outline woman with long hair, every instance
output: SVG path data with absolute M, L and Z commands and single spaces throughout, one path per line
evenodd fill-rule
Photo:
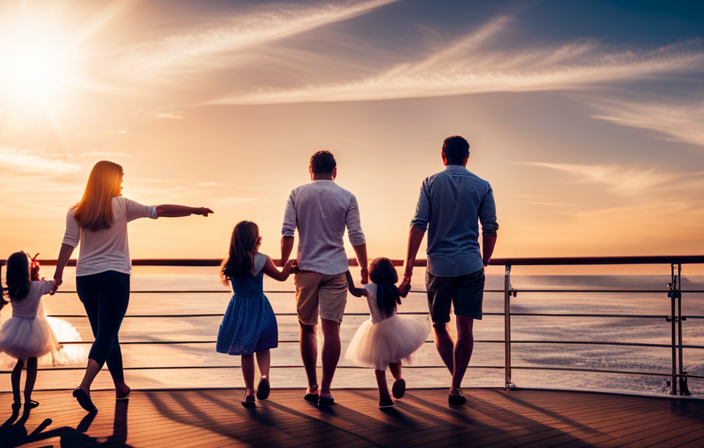
M 118 333 L 129 303 L 131 263 L 127 234 L 127 223 L 139 218 L 182 217 L 195 214 L 207 217 L 213 211 L 204 207 L 197 208 L 178 205 L 145 206 L 122 196 L 123 167 L 108 161 L 100 161 L 92 169 L 82 199 L 68 211 L 66 219 L 66 230 L 58 258 L 54 279 L 57 287 L 63 283 L 63 271 L 76 246 L 81 245 L 76 268 L 76 291 L 85 308 L 95 339 L 90 351 L 86 371 L 80 386 L 74 390 L 73 395 L 88 413 L 97 410 L 90 398 L 90 386 L 106 362 L 115 385 L 117 401 L 129 399 L 130 389 L 124 380 L 122 360 Z

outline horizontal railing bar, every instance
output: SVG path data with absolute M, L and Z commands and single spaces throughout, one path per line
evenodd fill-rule
M 669 256 L 620 256 L 598 257 L 546 257 L 524 258 L 495 258 L 490 261 L 489 265 L 498 265 L 502 266 L 509 265 L 513 266 L 526 265 L 532 265 L 536 266 L 543 265 L 617 265 L 640 264 L 699 264 L 704 263 L 704 255 L 671 255 Z
M 175 345 L 198 344 L 216 344 L 217 340 L 193 340 L 191 341 L 120 341 L 120 345 Z M 60 341 L 59 345 L 82 345 L 93 344 L 93 340 L 89 340 L 85 341 Z M 493 343 L 502 344 L 506 341 L 500 340 L 480 340 L 478 339 L 473 341 L 476 343 Z M 278 343 L 294 343 L 298 344 L 300 342 L 297 338 L 296 340 L 279 340 Z M 434 343 L 434 340 L 427 340 L 423 343 Z
M 639 290 L 635 289 L 631 290 L 619 289 L 522 289 L 514 288 L 515 292 L 526 293 L 599 293 L 647 293 L 668 294 L 668 289 L 656 290 Z M 704 290 L 681 290 L 682 293 L 704 293 Z M 504 292 L 502 289 L 496 292 Z
M 177 314 L 155 315 L 125 315 L 124 318 L 186 318 L 209 317 L 223 317 L 224 313 L 202 313 L 200 314 Z M 87 318 L 86 314 L 48 314 L 47 317 L 60 318 Z M 428 312 L 398 312 L 397 315 L 428 315 Z M 368 316 L 371 314 L 362 312 L 363 313 L 344 313 L 344 316 Z M 297 316 L 297 313 L 275 313 L 276 316 Z M 484 313 L 483 316 L 492 315 L 499 315 L 503 316 L 503 313 Z
M 663 319 L 667 316 L 663 315 L 642 315 L 620 314 L 581 314 L 559 313 L 510 313 L 511 316 L 527 316 L 550 317 L 588 317 L 611 318 L 654 318 Z
M 576 368 L 556 367 L 544 367 L 522 366 L 512 366 L 512 369 L 531 370 L 551 370 L 566 371 L 583 372 L 600 373 L 623 374 L 633 375 L 656 376 L 671 377 L 672 373 L 668 371 L 665 371 L 661 373 L 653 372 L 628 371 L 601 369 Z
M 613 289 L 518 289 L 514 288 L 514 292 L 527 293 L 630 293 L 663 294 L 669 293 L 667 289 L 657 290 L 635 290 Z M 227 289 L 221 290 L 140 290 L 130 291 L 131 294 L 232 294 L 232 290 Z M 289 290 L 264 290 L 264 294 L 295 294 L 295 291 Z M 704 293 L 704 290 L 681 290 L 681 293 Z M 60 290 L 56 294 L 76 294 L 76 290 L 70 290 L 66 291 Z M 483 290 L 484 293 L 504 293 L 504 290 L 492 290 Z M 411 290 L 410 293 L 424 294 L 428 291 L 422 290 Z
M 662 319 L 667 316 L 661 315 L 641 315 L 619 314 L 581 314 L 559 313 L 511 313 L 511 316 L 526 316 L 549 317 L 588 317 L 611 318 L 653 318 Z M 126 315 L 125 318 L 188 318 L 211 317 L 223 317 L 224 313 L 200 313 L 198 314 L 176 314 L 154 315 Z M 87 318 L 86 314 L 49 314 L 48 317 L 61 318 Z M 397 315 L 428 315 L 428 312 L 398 312 Z M 362 312 L 360 313 L 344 313 L 344 316 L 369 316 L 369 313 Z M 503 316 L 503 313 L 487 312 L 482 316 Z M 276 313 L 275 316 L 297 316 L 297 313 Z M 687 318 L 704 318 L 704 316 L 687 316 Z
M 528 265 L 538 266 L 553 265 L 623 265 L 646 264 L 704 264 L 704 255 L 657 255 L 655 256 L 618 256 L 596 257 L 540 257 L 518 258 L 495 258 L 490 260 L 489 265 L 496 266 L 504 266 L 509 265 L 513 266 Z M 221 265 L 223 259 L 173 259 L 132 259 L 132 266 L 169 266 L 198 267 L 216 267 Z M 39 263 L 47 266 L 56 266 L 56 259 L 41 259 Z M 416 259 L 413 265 L 421 267 L 427 266 L 427 259 Z M 357 259 L 351 258 L 347 260 L 350 266 L 358 266 Z M 404 260 L 391 260 L 394 266 L 403 266 Z M 76 266 L 76 259 L 68 260 L 68 266 Z M 7 260 L 1 259 L 0 266 L 4 266 Z M 275 259 L 276 264 L 281 260 Z
M 219 365 L 215 366 L 167 366 L 163 367 L 155 366 L 131 367 L 123 367 L 123 370 L 186 370 L 209 369 L 230 369 L 234 368 L 238 369 L 242 366 L 236 365 Z M 40 371 L 72 371 L 85 370 L 85 367 L 45 367 L 37 369 Z M 422 366 L 412 365 L 405 365 L 403 369 L 437 369 L 439 368 L 446 369 L 445 365 Z M 375 367 L 337 365 L 337 370 L 344 369 L 351 369 L 355 370 L 360 369 L 372 369 Z M 503 366 L 469 366 L 468 369 L 503 369 Z M 293 368 L 304 368 L 304 365 L 285 365 L 283 366 L 270 366 L 270 368 L 292 369 Z M 11 374 L 11 371 L 4 371 L 0 370 L 0 374 Z
M 544 340 L 540 341 L 522 340 L 511 340 L 511 344 L 547 344 L 570 345 L 599 345 L 637 347 L 671 348 L 671 344 L 662 344 L 642 343 L 620 342 L 594 341 L 556 341 Z

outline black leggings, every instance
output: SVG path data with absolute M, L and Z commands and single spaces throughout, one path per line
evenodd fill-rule
M 113 271 L 107 271 L 92 275 L 76 277 L 76 291 L 85 308 L 95 340 L 89 354 L 89 358 L 97 362 L 101 367 L 106 363 L 113 379 L 119 381 L 124 379 L 122 357 L 118 336 L 120 327 L 128 306 L 130 291 L 130 275 Z

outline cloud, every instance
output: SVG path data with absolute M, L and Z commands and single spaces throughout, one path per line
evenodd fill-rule
M 285 89 L 277 88 L 266 88 L 223 96 L 208 103 L 236 105 L 344 101 L 360 101 L 444 96 L 492 92 L 517 92 L 590 88 L 602 83 L 624 80 L 646 79 L 657 75 L 704 69 L 704 53 L 702 41 L 698 39 L 645 51 L 631 50 L 614 50 L 592 41 L 580 41 L 549 47 L 508 50 L 495 48 L 504 34 L 512 28 L 513 18 L 499 17 L 449 46 L 433 48 L 411 62 L 398 63 L 378 73 L 346 81 L 315 84 Z
M 110 55 L 113 67 L 121 78 L 137 81 L 162 81 L 180 74 L 207 71 L 232 66 L 233 57 L 225 57 L 233 52 L 292 36 L 326 25 L 348 19 L 394 2 L 398 0 L 367 0 L 365 1 L 348 1 L 324 3 L 313 6 L 293 5 L 292 4 L 261 7 L 251 12 L 218 19 L 201 27 L 201 29 L 181 34 L 175 34 L 162 39 L 144 44 L 137 44 L 117 51 Z
M 704 147 L 704 101 L 699 101 L 694 104 L 675 104 L 659 102 L 646 102 L 626 101 L 618 102 L 605 100 L 600 103 L 592 101 L 588 102 L 601 111 L 591 117 L 626 126 L 651 130 L 664 134 L 669 140 L 692 144 Z
M 653 168 L 624 167 L 619 165 L 593 165 L 565 164 L 534 162 L 526 162 L 520 164 L 545 168 L 562 172 L 581 182 L 589 182 L 603 185 L 613 192 L 626 195 L 638 193 L 651 188 L 664 185 L 676 179 L 681 179 L 688 176 L 680 173 L 676 174 L 659 173 Z M 703 173 L 690 173 L 689 176 L 695 176 Z
M 60 160 L 56 157 L 24 150 L 4 147 L 0 147 L 0 168 L 3 173 L 3 177 L 23 175 L 54 177 L 78 171 L 81 169 L 78 165 Z

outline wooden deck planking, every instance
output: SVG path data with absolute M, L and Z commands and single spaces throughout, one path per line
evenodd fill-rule
M 60 441 L 69 446 L 92 447 L 104 442 L 102 446 L 169 447 L 213 446 L 281 446 L 354 448 L 368 446 L 421 446 L 526 447 L 553 447 L 573 448 L 591 446 L 616 447 L 681 446 L 701 446 L 704 435 L 704 400 L 668 398 L 560 391 L 480 389 L 468 389 L 468 404 L 463 407 L 448 407 L 446 391 L 435 389 L 410 389 L 395 409 L 378 410 L 376 390 L 339 390 L 334 392 L 338 405 L 322 409 L 302 400 L 302 390 L 274 389 L 269 400 L 259 403 L 257 409 L 244 409 L 240 404 L 242 390 L 215 390 L 134 391 L 129 403 L 115 404 L 113 391 L 94 391 L 94 401 L 100 410 L 92 420 L 78 407 L 68 391 L 36 392 L 34 398 L 42 404 L 30 412 L 23 427 L 17 425 L 0 427 L 0 448 L 12 446 L 35 447 L 59 446 Z M 13 439 L 12 430 L 31 432 L 48 417 L 52 423 L 37 436 L 26 438 Z M 0 394 L 0 423 L 10 417 L 11 393 Z M 79 427 L 87 428 L 85 435 L 78 431 Z

